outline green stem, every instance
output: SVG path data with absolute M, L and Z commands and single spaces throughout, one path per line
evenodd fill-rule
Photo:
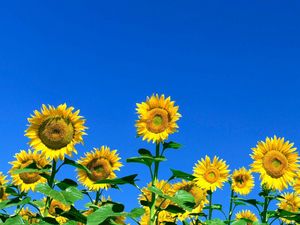
M 57 171 L 56 168 L 57 163 L 55 159 L 53 159 L 52 164 L 52 169 L 49 181 L 48 180 L 48 185 L 52 188 L 54 188 L 54 179 Z M 50 206 L 50 198 L 48 195 L 46 201 L 46 206 L 44 212 L 45 213 L 46 213 Z
M 155 210 L 156 202 L 156 194 L 154 193 L 152 193 L 151 205 L 150 210 L 150 225 L 155 225 L 156 223 L 156 214 Z M 159 162 L 155 162 L 154 165 L 154 173 L 152 179 L 152 186 L 155 186 L 158 176 Z M 160 155 L 160 143 L 156 143 L 156 155 L 154 156 L 159 157 Z
M 267 212 L 269 204 L 269 200 L 270 202 L 268 195 L 269 197 L 270 190 L 264 190 L 264 196 L 263 194 L 264 199 L 263 212 L 262 210 L 261 217 L 262 223 L 267 223 L 268 218 L 267 217 Z
M 230 202 L 229 210 L 228 219 L 228 225 L 232 224 L 231 223 L 231 220 L 233 212 L 233 201 L 234 193 L 233 189 L 231 189 Z
M 99 189 L 96 193 L 95 205 L 97 205 L 100 199 L 100 198 L 101 193 Z
M 213 212 L 212 205 L 212 191 L 210 190 L 208 191 L 209 199 L 209 212 L 208 219 L 211 220 L 212 218 L 212 210 Z

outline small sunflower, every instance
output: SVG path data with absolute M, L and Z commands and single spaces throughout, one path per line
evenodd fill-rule
M 163 210 L 158 213 L 156 224 L 161 225 L 167 224 L 170 223 L 174 224 L 176 220 L 176 217 L 171 213 L 164 210 Z M 145 208 L 145 213 L 141 216 L 140 221 L 139 220 L 140 225 L 150 225 L 150 210 L 149 208 Z
M 33 148 L 38 151 L 42 151 L 48 158 L 56 160 L 59 158 L 63 160 L 66 155 L 72 156 L 72 152 L 77 153 L 77 152 L 74 146 L 78 143 L 83 143 L 82 135 L 85 135 L 85 131 L 86 127 L 84 126 L 85 120 L 79 114 L 79 110 L 73 112 L 74 108 L 72 107 L 67 108 L 67 104 L 62 104 L 55 108 L 54 106 L 50 106 L 42 105 L 41 112 L 35 110 L 33 115 L 28 120 L 30 124 L 24 135 L 30 139 L 29 145 Z
M 247 170 L 243 167 L 239 169 L 234 171 L 232 175 L 232 187 L 233 191 L 241 195 L 246 195 L 250 193 L 254 186 L 254 178 L 251 173 L 251 171 Z
M 26 168 L 28 166 L 32 164 L 36 164 L 35 165 L 38 169 L 42 169 L 49 165 L 49 161 L 43 155 L 36 152 L 32 152 L 31 150 L 28 150 L 28 152 L 21 150 L 20 152 L 15 155 L 16 160 L 12 162 L 9 163 L 12 164 L 12 168 L 10 169 L 10 173 L 12 178 L 12 182 L 20 187 L 21 191 L 25 191 L 26 192 L 30 190 L 30 189 L 34 191 L 35 188 L 37 184 L 41 183 L 45 183 L 47 180 L 43 177 L 41 176 L 39 172 L 30 172 L 14 173 L 15 170 Z
M 175 190 L 173 188 L 171 184 L 170 184 L 165 180 L 160 180 L 155 183 L 155 187 L 159 189 L 165 194 L 171 196 L 172 196 L 175 194 Z M 143 187 L 145 188 L 142 188 L 142 193 L 139 198 L 139 201 L 146 201 L 151 202 L 152 196 L 152 192 L 147 189 L 147 187 Z M 156 207 L 159 207 L 160 205 L 160 208 L 164 209 L 169 205 L 171 201 L 158 196 L 156 199 Z M 151 181 L 148 185 L 148 187 L 151 187 L 152 185 Z
M 22 208 L 20 212 L 19 211 L 19 215 L 23 218 L 22 219 L 26 221 L 30 224 L 35 224 L 39 222 L 39 219 L 37 218 L 37 214 L 32 212 L 27 208 Z
M 279 203 L 277 205 L 279 209 L 285 210 L 291 212 L 299 212 L 300 210 L 300 196 L 296 194 L 298 193 L 292 192 L 288 192 L 290 193 L 283 193 L 282 198 L 279 199 Z M 294 221 L 283 218 L 281 218 L 282 221 L 288 224 L 290 224 L 294 222 Z
M 186 219 L 189 215 L 191 213 L 193 214 L 200 213 L 202 212 L 203 208 L 208 202 L 207 197 L 206 199 L 207 193 L 207 191 L 206 190 L 199 187 L 195 184 L 195 182 L 190 181 L 188 182 L 183 180 L 182 182 L 177 183 L 173 185 L 174 187 L 175 192 L 182 190 L 189 192 L 194 198 L 196 204 L 191 212 L 187 212 L 178 215 L 178 218 L 182 221 Z
M 6 192 L 6 188 L 5 185 L 9 182 L 6 180 L 6 176 L 2 174 L 4 173 L 0 172 L 0 202 L 7 199 L 8 195 Z
M 177 131 L 178 126 L 176 122 L 178 121 L 181 116 L 178 112 L 179 107 L 174 105 L 175 101 L 171 101 L 170 97 L 167 98 L 163 95 L 160 96 L 157 94 L 152 96 L 149 98 L 148 96 L 146 102 L 138 103 L 136 104 L 137 106 L 136 110 L 138 115 L 138 119 L 136 122 L 137 132 L 138 136 L 143 136 L 143 140 L 155 142 L 161 142 L 167 139 L 169 135 Z
M 276 189 L 281 191 L 294 181 L 294 177 L 296 176 L 296 172 L 299 166 L 298 164 L 299 160 L 298 153 L 296 152 L 296 148 L 293 148 L 293 143 L 289 143 L 289 141 L 284 141 L 284 138 L 277 138 L 275 135 L 274 138 L 269 138 L 267 137 L 265 142 L 260 141 L 255 148 L 252 148 L 253 152 L 251 157 L 254 161 L 251 166 L 253 172 L 260 173 L 260 177 L 262 184 L 265 184 L 267 188 L 272 189 Z
M 252 223 L 258 221 L 258 219 L 254 213 L 253 213 L 249 210 L 243 210 L 241 211 L 236 214 L 236 218 L 234 219 L 239 220 L 244 219 L 248 221 L 250 222 L 247 222 L 247 225 L 254 224 Z
M 297 176 L 295 179 L 293 186 L 294 191 L 300 196 L 300 171 L 299 173 L 298 171 Z
M 94 191 L 105 188 L 106 189 L 110 186 L 107 184 L 97 184 L 97 182 L 106 179 L 112 179 L 117 177 L 114 171 L 119 170 L 122 164 L 116 150 L 111 151 L 109 147 L 103 146 L 99 149 L 94 147 L 94 151 L 85 154 L 85 157 L 83 157 L 77 162 L 80 164 L 86 166 L 90 170 L 91 174 L 87 173 L 86 171 L 81 169 L 77 169 L 78 175 L 78 180 L 85 186 L 90 190 L 94 190 Z
M 61 214 L 57 212 L 57 210 L 65 212 L 70 210 L 70 205 L 66 205 L 57 200 L 53 199 L 52 199 L 47 213 L 43 216 L 46 216 L 51 217 L 56 219 L 56 220 L 59 224 L 63 224 L 67 222 L 68 220 L 67 218 L 60 215 Z M 44 212 L 45 210 L 45 209 L 44 207 L 39 211 Z M 43 199 L 43 200 L 46 205 L 46 198 Z
M 211 190 L 213 193 L 217 188 L 221 188 L 223 187 L 223 183 L 227 181 L 229 176 L 229 173 L 228 166 L 225 161 L 215 156 L 212 161 L 211 161 L 210 157 L 206 156 L 205 159 L 202 159 L 195 164 L 194 171 L 195 181 L 198 186 L 202 188 L 207 190 Z

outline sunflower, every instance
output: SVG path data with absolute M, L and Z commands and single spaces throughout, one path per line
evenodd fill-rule
M 66 155 L 72 156 L 72 152 L 77 153 L 77 152 L 74 146 L 78 143 L 83 143 L 82 137 L 86 133 L 83 131 L 87 128 L 84 126 L 85 120 L 79 114 L 79 110 L 73 112 L 74 108 L 72 107 L 67 108 L 67 104 L 62 104 L 55 108 L 54 106 L 50 106 L 42 105 L 41 112 L 35 110 L 33 115 L 28 120 L 30 124 L 24 135 L 30 139 L 29 145 L 33 148 L 38 151 L 42 151 L 48 158 L 57 160 L 59 157 L 62 161 Z
M 137 132 L 138 136 L 143 136 L 143 140 L 145 140 L 159 143 L 167 139 L 169 135 L 177 131 L 178 126 L 176 122 L 178 121 L 181 116 L 178 112 L 178 106 L 174 106 L 175 101 L 171 101 L 170 97 L 167 98 L 163 95 L 160 96 L 157 94 L 152 96 L 149 98 L 148 96 L 146 102 L 138 103 L 136 104 L 137 106 L 136 110 L 138 115 L 138 119 L 136 122 Z
M 211 162 L 211 159 L 207 156 L 205 156 L 205 159 L 202 159 L 195 164 L 194 171 L 195 181 L 198 186 L 202 188 L 207 190 L 211 190 L 213 193 L 217 188 L 221 188 L 223 187 L 223 183 L 227 181 L 229 176 L 229 173 L 228 166 L 225 161 L 215 156 Z
M 104 188 L 106 189 L 110 186 L 107 184 L 97 184 L 97 182 L 106 179 L 112 179 L 117 177 L 114 171 L 119 170 L 122 165 L 119 158 L 116 150 L 111 151 L 109 147 L 105 146 L 101 146 L 101 148 L 94 148 L 94 151 L 85 154 L 85 157 L 83 157 L 77 162 L 82 165 L 83 165 L 89 169 L 91 173 L 87 173 L 84 169 L 77 169 L 78 175 L 78 180 L 85 186 L 90 190 L 96 191 Z
M 241 211 L 236 214 L 236 218 L 234 219 L 239 220 L 244 219 L 248 221 L 250 222 L 247 222 L 247 225 L 254 224 L 252 223 L 258 221 L 258 220 L 255 214 L 253 213 L 249 210 L 243 210 Z
M 207 191 L 206 190 L 199 187 L 194 183 L 196 182 L 190 181 L 188 182 L 183 180 L 182 182 L 177 183 L 173 185 L 174 187 L 175 192 L 182 190 L 189 192 L 194 198 L 196 204 L 191 212 L 186 212 L 182 214 L 178 214 L 178 218 L 182 221 L 186 219 L 189 215 L 191 213 L 193 214 L 200 213 L 202 212 L 204 205 L 208 203 L 208 201 L 206 197 L 207 193 Z
M 241 195 L 246 195 L 250 193 L 254 186 L 254 178 L 251 173 L 251 171 L 247 170 L 243 167 L 239 169 L 234 171 L 232 175 L 232 187 L 233 191 Z
M 22 208 L 20 212 L 19 211 L 19 215 L 23 218 L 22 219 L 26 221 L 30 224 L 35 224 L 39 222 L 39 219 L 37 218 L 37 214 L 32 212 L 27 208 Z
M 165 180 L 160 180 L 155 183 L 155 187 L 159 189 L 166 195 L 172 196 L 175 194 L 175 190 L 173 188 L 171 184 L 170 184 Z M 152 192 L 147 189 L 149 188 L 145 187 L 143 188 L 142 189 L 142 193 L 139 197 L 139 201 L 144 201 L 151 202 L 152 198 Z M 157 196 L 156 201 L 156 207 L 160 207 L 160 208 L 164 209 L 169 205 L 171 201 L 167 199 Z M 151 181 L 148 185 L 148 187 L 150 187 L 152 186 L 152 182 Z
M 157 223 L 155 224 L 162 225 L 169 223 L 173 223 L 174 224 L 176 220 L 176 217 L 171 213 L 164 210 L 163 210 L 159 212 L 157 218 Z M 145 213 L 141 216 L 140 221 L 139 220 L 140 225 L 150 225 L 150 210 L 149 208 L 145 208 Z
M 28 166 L 33 164 L 37 169 L 42 169 L 49 165 L 49 161 L 45 158 L 43 154 L 40 154 L 36 152 L 32 152 L 31 150 L 28 150 L 28 152 L 21 150 L 20 152 L 15 155 L 16 160 L 9 163 L 13 165 L 9 172 L 10 173 L 12 178 L 12 182 L 20 187 L 21 191 L 25 191 L 26 192 L 30 190 L 30 189 L 34 191 L 35 188 L 37 184 L 41 183 L 45 183 L 47 180 L 43 177 L 41 176 L 39 172 L 29 172 L 15 173 L 15 170 L 23 169 Z
M 5 185 L 6 185 L 8 181 L 6 180 L 6 176 L 2 174 L 4 173 L 0 172 L 0 202 L 7 199 L 8 195 L 6 192 L 6 190 Z
M 294 191 L 300 196 L 300 172 L 298 172 L 297 175 L 296 179 L 295 177 L 295 183 L 294 181 L 293 187 Z
M 63 224 L 67 222 L 68 220 L 68 219 L 60 215 L 61 212 L 65 212 L 70 210 L 70 205 L 66 205 L 57 200 L 53 199 L 52 199 L 48 210 L 45 214 L 44 216 L 46 216 L 50 217 L 55 218 L 55 219 L 59 224 Z M 43 212 L 45 212 L 45 206 L 43 207 L 42 207 L 40 211 Z M 46 198 L 44 198 L 43 201 L 45 204 L 46 205 Z
M 300 210 L 300 196 L 296 194 L 298 193 L 292 192 L 288 192 L 290 193 L 284 193 L 282 194 L 282 198 L 279 199 L 279 203 L 277 204 L 278 208 L 286 211 L 293 212 L 299 212 Z M 294 221 L 283 218 L 281 218 L 282 221 L 288 224 L 293 223 Z
M 260 177 L 262 184 L 265 184 L 268 189 L 276 189 L 281 191 L 294 181 L 294 177 L 296 176 L 296 172 L 299 166 L 298 161 L 299 158 L 295 148 L 293 148 L 293 143 L 289 143 L 289 141 L 284 141 L 284 138 L 277 138 L 275 135 L 274 138 L 269 138 L 267 137 L 265 142 L 260 141 L 255 148 L 252 148 L 253 152 L 251 157 L 254 161 L 251 166 L 253 172 L 260 173 Z

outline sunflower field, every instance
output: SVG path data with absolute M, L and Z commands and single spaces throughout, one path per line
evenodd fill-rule
M 0 223 L 7 225 L 30 224 L 44 225 L 59 224 L 73 225 L 126 224 L 151 225 L 175 224 L 192 225 L 238 225 L 281 224 L 300 224 L 300 181 L 299 156 L 294 144 L 281 137 L 268 137 L 264 140 L 258 141 L 256 146 L 252 148 L 252 164 L 230 171 L 227 162 L 217 156 L 212 157 L 206 156 L 195 163 L 192 174 L 171 168 L 172 174 L 168 180 L 159 179 L 159 172 L 160 164 L 166 160 L 165 153 L 167 149 L 179 149 L 181 144 L 170 140 L 169 136 L 178 130 L 178 121 L 181 117 L 178 106 L 170 98 L 163 95 L 154 94 L 141 103 L 136 104 L 137 119 L 135 125 L 138 137 L 145 141 L 153 143 L 153 149 L 139 148 L 136 155 L 125 160 L 129 163 L 142 164 L 149 173 L 148 185 L 140 188 L 137 183 L 138 174 L 129 174 L 123 177 L 117 177 L 116 172 L 120 170 L 123 165 L 120 157 L 121 153 L 105 145 L 87 152 L 78 160 L 73 160 L 72 156 L 77 153 L 76 148 L 77 144 L 83 143 L 86 132 L 85 120 L 78 110 L 63 104 L 56 107 L 43 105 L 40 111 L 36 109 L 28 120 L 28 127 L 25 132 L 25 136 L 29 139 L 30 150 L 17 152 L 14 161 L 10 162 L 11 168 L 7 175 L 0 173 Z M 104 189 L 108 194 L 110 189 L 119 189 L 123 184 L 139 190 L 140 194 L 130 201 L 139 202 L 139 207 L 126 211 L 123 203 L 117 202 L 103 194 Z M 214 203 L 213 193 L 221 190 L 224 185 L 229 185 L 231 192 L 228 205 L 224 206 Z M 78 180 L 68 178 L 58 179 L 57 174 L 62 172 L 66 166 L 73 167 Z M 247 197 L 255 185 L 260 187 L 260 192 L 256 194 L 256 199 Z M 86 199 L 86 204 L 79 206 L 75 202 Z M 260 184 L 255 184 L 254 175 L 259 175 Z M 43 196 L 37 200 L 36 195 Z M 255 210 L 250 211 L 249 206 Z

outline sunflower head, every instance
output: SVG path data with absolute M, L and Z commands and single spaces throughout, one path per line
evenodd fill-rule
M 67 104 L 61 104 L 56 108 L 53 106 L 49 106 L 43 105 L 40 113 L 38 110 L 34 110 L 34 115 L 30 118 L 28 120 L 30 124 L 25 134 L 30 140 L 29 144 L 33 148 L 44 153 L 46 157 L 56 160 L 59 158 L 63 160 L 66 154 L 67 155 L 71 156 L 73 152 L 77 154 L 77 152 L 74 146 L 78 143 L 83 143 L 82 137 L 85 133 L 86 126 L 84 126 L 85 120 L 79 114 L 79 110 L 73 112 L 74 108 L 72 107 L 67 108 Z
M 38 220 L 37 215 L 38 214 L 34 213 L 27 208 L 22 208 L 19 214 L 22 218 L 22 219 L 26 221 L 30 224 L 35 224 L 39 222 L 39 218 Z
M 97 182 L 106 179 L 112 179 L 117 177 L 114 171 L 119 170 L 122 164 L 116 150 L 111 151 L 109 147 L 105 146 L 100 147 L 102 148 L 94 148 L 94 151 L 86 153 L 84 157 L 83 157 L 77 162 L 82 165 L 83 165 L 89 169 L 90 173 L 88 173 L 84 170 L 80 169 L 77 170 L 78 174 L 78 180 L 85 186 L 90 190 L 98 190 L 102 188 L 108 189 L 109 185 L 107 184 L 97 184 Z
M 160 96 L 157 94 L 152 96 L 149 98 L 148 96 L 146 101 L 141 103 L 137 103 L 137 107 L 136 110 L 138 115 L 138 119 L 136 122 L 137 132 L 138 136 L 142 136 L 144 140 L 155 142 L 161 142 L 167 139 L 170 134 L 175 133 L 178 127 L 177 122 L 181 116 L 178 112 L 178 106 L 174 106 L 174 101 L 171 101 L 170 97 L 167 98 L 163 95 Z
M 46 216 L 50 217 L 55 218 L 55 219 L 59 224 L 63 224 L 67 222 L 68 220 L 67 218 L 60 215 L 60 212 L 65 212 L 70 210 L 70 205 L 66 205 L 57 200 L 53 199 L 52 199 L 50 203 L 49 209 L 46 212 L 44 216 Z M 45 212 L 45 207 L 46 206 L 42 207 L 40 211 L 43 212 Z M 46 198 L 43 199 L 45 206 L 46 204 Z
M 224 160 L 220 159 L 215 156 L 212 161 L 207 155 L 204 159 L 202 159 L 196 163 L 193 169 L 194 173 L 192 174 L 196 177 L 195 180 L 196 184 L 200 187 L 207 190 L 211 190 L 213 193 L 217 188 L 221 188 L 223 187 L 223 183 L 227 181 L 229 176 L 229 173 L 228 166 Z
M 30 190 L 34 190 L 37 184 L 41 183 L 45 183 L 47 180 L 43 177 L 41 176 L 39 172 L 29 172 L 15 173 L 15 170 L 23 169 L 32 164 L 34 164 L 38 169 L 42 169 L 49 165 L 50 163 L 43 155 L 36 152 L 32 152 L 31 150 L 28 150 L 28 152 L 21 150 L 20 152 L 15 155 L 16 160 L 11 162 L 12 166 L 12 167 L 9 172 L 10 173 L 12 178 L 12 182 L 20 187 L 21 191 L 25 191 L 26 192 Z
M 249 225 L 254 224 L 252 223 L 258 221 L 258 220 L 255 214 L 253 213 L 249 210 L 243 210 L 241 211 L 236 214 L 236 218 L 234 219 L 239 220 L 243 219 L 247 220 L 247 225 Z
M 8 182 L 8 180 L 6 180 L 6 176 L 1 172 L 0 173 L 0 202 L 7 199 L 8 195 L 6 192 L 6 187 L 5 187 Z
M 176 219 L 175 215 L 167 211 L 163 210 L 158 213 L 156 224 L 160 225 L 164 225 L 170 223 L 175 223 Z M 140 221 L 139 220 L 140 225 L 150 225 L 150 210 L 149 208 L 145 208 L 145 213 L 141 216 Z
M 171 184 L 169 183 L 165 180 L 160 180 L 155 183 L 155 187 L 159 189 L 165 194 L 171 196 L 175 195 L 175 191 Z M 139 201 L 144 201 L 151 202 L 152 194 L 152 192 L 147 189 L 149 188 L 145 187 L 143 188 L 142 189 L 142 193 L 139 197 Z M 160 205 L 160 208 L 164 209 L 169 205 L 171 201 L 167 199 L 162 198 L 158 196 L 156 199 L 156 207 L 159 207 Z M 148 185 L 148 187 L 151 187 L 152 185 L 151 181 Z
M 208 203 L 207 196 L 207 192 L 206 190 L 199 187 L 195 182 L 191 181 L 188 182 L 183 180 L 182 182 L 176 183 L 173 185 L 175 193 L 176 191 L 182 190 L 186 191 L 191 194 L 194 198 L 196 204 L 195 205 L 191 212 L 186 212 L 182 214 L 178 214 L 178 218 L 182 221 L 186 219 L 189 215 L 190 213 L 194 214 L 203 212 L 202 211 L 204 206 Z
M 251 171 L 247 170 L 243 167 L 239 169 L 234 171 L 232 175 L 232 188 L 234 191 L 235 192 L 241 195 L 246 195 L 250 193 L 254 186 L 254 178 L 251 173 Z
M 298 193 L 292 192 L 288 192 L 290 193 L 283 193 L 282 198 L 279 199 L 279 203 L 277 204 L 278 208 L 286 211 L 293 212 L 299 212 L 300 210 L 300 196 L 296 194 Z M 282 221 L 288 224 L 294 223 L 295 221 L 290 220 L 283 218 L 281 218 Z
M 251 156 L 253 162 L 251 166 L 253 172 L 260 173 L 260 177 L 262 184 L 265 184 L 268 189 L 273 189 L 282 190 L 292 183 L 296 174 L 296 172 L 299 166 L 298 161 L 299 158 L 295 148 L 293 147 L 293 143 L 289 143 L 289 141 L 284 141 L 284 138 L 277 138 L 275 135 L 274 138 L 269 138 L 267 137 L 265 142 L 260 141 L 255 148 L 252 148 L 253 152 Z

